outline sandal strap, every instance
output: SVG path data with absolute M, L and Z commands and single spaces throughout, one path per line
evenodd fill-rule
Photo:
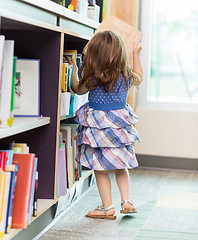
M 99 206 L 94 210 L 96 210 L 103 211 L 107 217 L 108 215 L 108 213 L 107 212 L 112 209 L 114 209 L 114 206 L 112 205 L 105 209 L 104 210 L 103 205 Z
M 131 206 L 131 210 L 133 206 L 134 205 L 132 201 L 130 200 L 125 200 L 121 202 L 121 209 L 124 210 L 123 204 L 125 203 L 129 203 Z

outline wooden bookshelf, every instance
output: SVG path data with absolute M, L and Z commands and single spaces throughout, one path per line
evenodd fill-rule
M 67 119 L 73 119 L 74 116 L 68 116 L 60 117 L 60 104 L 62 71 L 62 62 L 64 49 L 75 49 L 80 53 L 99 25 L 99 23 L 71 11 L 49 0 L 39 0 L 35 1 L 25 0 L 0 0 L 0 33 L 15 42 L 15 48 L 14 55 L 20 58 L 40 59 L 40 111 L 41 117 L 29 118 L 14 118 L 14 123 L 12 127 L 3 129 L 0 128 L 0 141 L 6 141 L 25 142 L 30 147 L 30 151 L 35 153 L 39 160 L 38 169 L 39 174 L 38 191 L 38 207 L 38 217 L 32 219 L 34 224 L 50 209 L 54 207 L 58 200 L 56 196 L 56 187 L 58 156 L 58 146 L 60 126 L 61 121 Z M 4 239 L 18 239 L 22 232 L 28 233 L 30 227 L 26 230 L 18 230 L 12 229 L 11 234 L 5 236 Z M 89 178 L 94 171 L 85 171 L 79 182 Z

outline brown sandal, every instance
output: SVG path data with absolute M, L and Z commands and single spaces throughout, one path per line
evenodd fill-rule
M 111 206 L 105 209 L 104 210 L 103 206 L 99 206 L 95 209 L 93 210 L 98 210 L 104 212 L 104 215 L 91 215 L 87 214 L 86 217 L 94 218 L 103 219 L 115 220 L 116 218 L 116 216 L 114 215 L 108 215 L 108 214 L 107 212 L 112 209 L 114 209 L 114 207 L 112 204 Z
M 121 202 L 121 208 L 120 213 L 137 213 L 136 207 L 134 206 L 132 201 L 130 200 L 125 200 Z M 129 203 L 131 206 L 131 208 L 129 209 L 124 209 L 123 203 L 124 204 L 125 203 Z

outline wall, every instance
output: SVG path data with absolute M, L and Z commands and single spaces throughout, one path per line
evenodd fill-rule
M 135 150 L 137 154 L 154 155 L 159 156 L 163 156 L 185 158 L 198 158 L 198 112 L 167 111 L 157 110 L 148 110 L 137 107 L 136 112 L 139 118 L 138 122 L 135 126 L 139 133 L 141 138 L 141 142 L 136 144 L 135 145 Z

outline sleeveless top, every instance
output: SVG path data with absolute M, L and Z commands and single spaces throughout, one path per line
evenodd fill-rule
M 107 111 L 108 110 L 115 110 L 122 109 L 126 107 L 126 105 L 128 94 L 130 83 L 130 79 L 127 80 L 128 84 L 126 84 L 122 75 L 121 75 L 117 81 L 116 86 L 109 92 L 105 92 L 102 85 L 99 85 L 96 89 L 92 90 L 90 90 L 89 101 L 89 107 L 94 109 L 97 110 Z

